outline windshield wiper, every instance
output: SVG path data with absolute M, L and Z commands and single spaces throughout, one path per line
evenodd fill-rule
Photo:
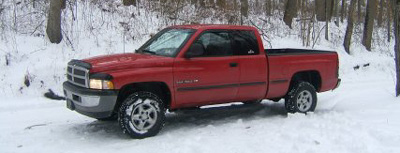
M 148 50 L 143 49 L 143 50 L 140 51 L 143 53 L 148 53 L 154 55 L 156 55 L 156 52 L 155 52 Z

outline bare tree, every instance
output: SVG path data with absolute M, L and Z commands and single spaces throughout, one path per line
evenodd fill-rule
M 339 26 L 339 16 L 338 18 L 339 12 L 339 8 L 340 0 L 333 0 L 334 5 L 333 7 L 332 16 L 335 17 L 335 21 L 334 21 L 336 26 Z
M 50 0 L 50 7 L 49 12 L 47 25 L 46 32 L 49 39 L 51 43 L 60 43 L 62 39 L 61 26 L 61 11 L 62 1 L 58 0 Z
M 273 9 L 271 5 L 272 5 L 272 4 L 271 0 L 266 0 L 265 3 L 265 9 L 266 15 L 270 16 L 271 14 L 272 16 L 272 9 Z
M 346 7 L 347 9 L 346 5 L 346 3 L 347 5 L 346 0 L 342 0 L 341 13 L 341 21 L 343 24 L 344 21 L 345 16 L 346 18 Z
M 61 9 L 65 9 L 66 7 L 66 0 L 61 0 L 62 4 L 61 2 Z
M 329 8 L 332 6 L 328 4 L 331 4 L 327 2 L 330 2 L 330 0 L 327 0 L 325 3 L 325 39 L 328 40 L 329 40 L 329 22 L 331 18 L 330 15 L 331 10 Z
M 379 7 L 378 15 L 377 16 L 377 20 L 378 26 L 379 26 L 381 27 L 383 23 L 383 17 L 385 4 L 384 3 L 385 0 L 380 0 Z
M 371 47 L 372 37 L 373 28 L 376 12 L 376 0 L 368 0 L 366 11 L 365 21 L 364 26 L 362 43 L 366 48 L 369 51 L 371 51 Z
M 217 6 L 221 9 L 224 9 L 226 6 L 226 1 L 224 0 L 216 0 L 216 2 Z
M 350 50 L 351 40 L 353 32 L 354 26 L 354 11 L 356 3 L 357 0 L 351 0 L 350 6 L 348 14 L 348 23 L 344 40 L 344 45 L 343 43 L 346 52 L 349 54 L 350 54 Z
M 199 0 L 199 3 L 202 8 L 206 7 L 205 6 L 205 0 Z
M 209 5 L 212 7 L 214 7 L 215 3 L 215 1 L 213 0 L 208 0 Z
M 296 16 L 297 12 L 297 3 L 296 1 L 298 0 L 288 0 L 286 4 L 286 7 L 283 20 L 287 26 L 288 25 L 291 29 L 292 27 L 292 19 Z
M 361 23 L 362 9 L 361 8 L 362 6 L 362 2 L 365 0 L 358 0 L 357 5 L 357 19 L 358 23 Z
M 386 5 L 387 3 L 387 9 L 386 7 L 387 11 L 387 41 L 390 42 L 391 40 L 391 20 L 392 22 L 391 18 L 392 6 L 390 1 L 392 0 L 387 0 Z
M 400 43 L 400 12 L 399 14 L 400 8 L 400 0 L 392 0 L 392 4 L 394 9 L 393 14 L 394 18 L 393 22 L 395 37 L 395 45 L 394 47 L 396 67 L 396 96 L 399 96 L 400 94 L 400 45 L 399 47 Z
M 326 14 L 326 18 L 327 20 L 331 20 L 333 14 L 334 0 L 326 0 L 325 5 Z
M 242 16 L 247 17 L 248 17 L 248 11 L 249 7 L 248 0 L 240 0 L 241 6 L 240 4 L 241 8 L 240 11 Z
M 123 0 L 123 5 L 127 6 L 134 5 L 136 6 L 136 4 L 135 0 Z
M 326 9 L 325 4 L 326 6 L 326 1 L 324 0 L 315 0 L 316 17 L 318 21 L 325 21 L 326 19 Z M 287 1 L 291 1 L 293 0 L 289 0 Z

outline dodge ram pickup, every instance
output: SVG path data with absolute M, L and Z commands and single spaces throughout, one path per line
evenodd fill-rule
M 295 49 L 264 49 L 260 35 L 256 28 L 249 26 L 221 25 L 181 25 L 165 28 L 150 39 L 134 53 L 127 53 L 101 56 L 80 60 L 71 60 L 67 67 L 67 81 L 62 84 L 67 103 L 67 107 L 84 115 L 101 120 L 108 120 L 117 119 L 122 131 L 133 138 L 144 138 L 156 135 L 164 125 L 166 109 L 170 111 L 207 105 L 232 102 L 257 103 L 263 99 L 278 100 L 284 98 L 286 110 L 290 113 L 306 113 L 315 110 L 317 102 L 317 93 L 335 89 L 340 83 L 338 76 L 338 56 L 336 52 L 315 50 Z

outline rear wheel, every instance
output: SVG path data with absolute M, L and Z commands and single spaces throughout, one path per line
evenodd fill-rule
M 119 119 L 118 117 L 120 127 L 122 128 L 123 132 L 127 134 L 131 137 L 136 139 L 140 139 L 156 135 L 162 128 L 164 124 L 165 118 L 165 109 L 163 101 L 155 94 L 151 92 L 143 91 L 135 92 L 126 98 L 120 108 L 119 115 Z
M 297 113 L 295 112 L 303 113 L 312 112 L 315 110 L 317 102 L 316 90 L 315 90 L 314 86 L 307 82 L 300 82 L 293 87 L 288 94 L 285 99 L 285 106 L 286 110 L 290 113 Z

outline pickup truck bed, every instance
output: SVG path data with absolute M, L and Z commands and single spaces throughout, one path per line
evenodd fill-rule
M 312 77 L 319 76 L 319 78 L 310 78 L 310 82 L 315 86 L 317 92 L 321 92 L 329 90 L 334 89 L 337 84 L 338 72 L 338 62 L 337 60 L 338 56 L 336 52 L 330 51 L 313 50 L 299 49 L 284 49 L 264 49 L 268 60 L 269 66 L 269 72 L 274 72 L 269 74 L 270 86 L 268 91 L 267 98 L 277 98 L 285 96 L 285 95 L 289 89 L 291 81 L 296 80 L 296 75 L 305 76 L 300 74 L 306 70 Z M 335 68 L 335 70 L 327 69 L 328 68 Z M 311 73 L 320 74 L 318 75 L 314 75 Z M 323 81 L 316 81 L 318 80 L 325 80 Z
M 309 54 L 337 54 L 333 51 L 317 50 L 301 49 L 283 48 L 281 49 L 266 49 L 263 51 L 267 54 L 265 55 L 271 56 L 288 55 L 292 55 Z

